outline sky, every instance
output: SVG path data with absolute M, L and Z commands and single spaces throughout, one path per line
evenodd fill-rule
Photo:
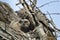
M 50 13 L 60 13 L 60 2 L 53 2 L 55 3 L 51 3 L 40 8 L 40 9 L 43 13 L 47 13 L 47 11 Z M 1 1 L 7 2 L 11 7 L 14 11 L 20 10 L 18 9 L 23 7 L 20 5 L 21 6 L 16 6 L 16 2 L 17 4 L 18 0 L 0 0 Z M 59 27 L 60 30 L 60 27 L 58 26 L 60 26 L 59 22 L 60 23 L 59 19 L 60 21 L 60 14 L 58 15 L 51 15 L 52 18 L 58 29 Z M 37 7 L 38 7 L 42 5 L 51 1 L 60 1 L 60 0 L 37 0 Z M 48 17 L 49 19 L 49 15 L 45 15 Z M 60 39 L 59 37 L 58 40 Z

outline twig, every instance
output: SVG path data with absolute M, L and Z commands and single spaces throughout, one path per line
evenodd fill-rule
M 59 31 L 60 33 L 60 29 L 57 29 L 55 23 L 54 24 L 53 20 L 48 11 L 46 12 L 49 14 L 51 21 L 50 22 L 54 29 Z
M 38 7 L 39 8 L 40 8 L 46 5 L 56 2 L 60 2 L 60 1 L 51 1 L 49 2 L 44 4 Z

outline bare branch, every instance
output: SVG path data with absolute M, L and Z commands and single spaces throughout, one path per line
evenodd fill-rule
M 49 2 L 44 4 L 38 7 L 39 8 L 40 8 L 46 5 L 57 2 L 60 2 L 60 1 L 51 1 Z
M 30 18 L 30 20 L 29 18 L 30 22 L 34 23 L 32 24 L 35 25 L 35 23 L 33 19 L 33 15 L 32 17 L 31 12 L 33 11 L 31 7 L 24 1 L 26 0 L 20 0 L 21 3 L 25 9 L 28 14 Z
M 32 0 L 34 1 L 30 0 L 28 0 L 32 3 L 31 6 L 34 10 L 35 5 L 36 7 L 37 1 L 38 0 Z
M 49 14 L 51 21 L 50 22 L 54 29 L 60 31 L 60 29 L 56 28 L 56 26 L 54 22 L 53 21 L 52 17 L 51 17 L 49 12 L 47 10 L 48 15 Z

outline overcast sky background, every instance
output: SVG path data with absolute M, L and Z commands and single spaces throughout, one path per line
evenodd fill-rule
M 56 3 L 51 3 L 40 8 L 40 9 L 43 13 L 47 13 L 47 11 L 50 13 L 60 13 L 60 2 L 54 2 Z M 18 0 L 0 0 L 1 1 L 3 1 L 9 3 L 9 4 L 12 8 L 13 9 L 15 10 L 13 11 L 19 10 L 19 7 L 17 5 L 16 7 L 16 2 L 17 4 Z M 59 22 L 60 18 L 60 15 L 51 15 L 53 19 L 55 24 L 56 24 L 57 28 L 59 28 L 60 30 L 60 20 Z M 38 0 L 37 2 L 37 6 L 40 6 L 51 1 L 60 1 L 60 0 Z M 21 6 L 20 6 L 21 9 L 23 7 Z M 49 17 L 48 14 L 47 17 Z M 60 39 L 59 37 L 58 40 Z

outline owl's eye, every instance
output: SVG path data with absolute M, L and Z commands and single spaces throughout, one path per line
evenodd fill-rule
M 28 21 L 23 22 L 26 23 L 28 23 Z
M 22 23 L 22 21 L 19 21 L 19 23 Z

